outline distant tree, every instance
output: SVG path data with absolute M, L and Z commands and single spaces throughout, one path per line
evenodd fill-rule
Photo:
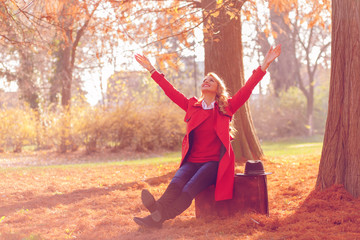
M 347 191 L 355 197 L 360 197 L 360 150 L 359 146 L 360 138 L 360 83 L 359 79 L 360 71 L 360 43 L 359 39 L 360 33 L 360 1 L 348 0 L 332 0 L 332 41 L 331 46 L 332 50 L 331 65 L 330 93 L 328 113 L 322 153 L 316 186 L 322 189 L 329 187 L 335 184 L 343 184 Z
M 330 44 L 330 3 L 328 0 L 324 1 L 308 0 L 304 1 L 284 0 L 269 0 L 270 15 L 269 19 L 271 28 L 258 27 L 258 37 L 257 41 L 261 47 L 262 54 L 266 54 L 266 50 L 270 45 L 269 41 L 270 36 L 275 42 L 284 44 L 283 57 L 278 60 L 278 64 L 269 67 L 274 92 L 278 97 L 280 90 L 286 90 L 292 86 L 298 87 L 306 98 L 307 104 L 306 110 L 308 134 L 313 136 L 313 131 L 314 93 L 316 85 L 316 74 L 320 64 L 326 65 L 328 52 Z
M 277 63 L 269 67 L 269 71 L 271 75 L 271 82 L 274 90 L 274 94 L 278 96 L 280 91 L 289 89 L 288 88 L 297 84 L 295 71 L 296 67 L 295 60 L 296 62 L 296 38 L 290 25 L 289 16 L 290 12 L 294 9 L 294 4 L 289 1 L 277 0 L 273 0 L 268 3 L 269 11 L 269 17 L 266 22 L 270 23 L 261 25 L 260 17 L 262 21 L 265 16 L 256 14 L 254 20 L 258 19 L 256 28 L 258 33 L 256 41 L 260 47 L 260 51 L 265 55 L 270 46 L 269 37 L 274 37 L 277 44 L 282 43 L 282 57 L 277 60 Z M 258 11 L 258 5 L 253 5 L 256 11 Z
M 35 69 L 34 65 L 38 58 L 36 55 L 37 50 L 28 46 L 38 38 L 38 35 L 32 25 L 27 22 L 27 18 L 33 9 L 32 7 L 27 10 L 30 12 L 24 12 L 21 8 L 25 8 L 24 4 L 8 3 L 4 1 L 0 1 L 0 18 L 2 22 L 0 26 L 0 41 L 1 61 L 0 76 L 7 80 L 8 82 L 15 81 L 19 88 L 21 94 L 20 97 L 34 109 L 38 109 L 39 103 L 39 87 L 36 82 Z
M 53 49 L 55 52 L 56 59 L 54 71 L 54 75 L 51 82 L 50 100 L 55 102 L 57 92 L 60 87 L 61 103 L 64 113 L 68 117 L 64 119 L 63 124 L 62 138 L 60 148 L 60 152 L 66 152 L 71 142 L 71 137 L 69 131 L 71 118 L 68 116 L 70 112 L 71 98 L 73 80 L 73 76 L 77 51 L 81 39 L 89 28 L 90 21 L 93 20 L 93 17 L 102 0 L 83 2 L 76 0 L 56 2 L 55 6 L 51 5 L 52 3 L 46 3 L 45 6 L 47 7 L 46 18 L 50 23 L 56 26 L 55 37 L 53 45 Z

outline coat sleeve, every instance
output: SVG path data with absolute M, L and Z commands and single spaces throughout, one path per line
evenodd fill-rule
M 172 86 L 171 83 L 166 80 L 163 74 L 158 73 L 160 72 L 155 71 L 151 76 L 154 81 L 161 87 L 166 95 L 176 104 L 185 111 L 187 111 L 189 99 L 186 97 L 179 91 Z
M 232 114 L 234 114 L 249 98 L 252 92 L 255 87 L 260 81 L 266 73 L 267 72 L 262 71 L 260 66 L 255 70 L 254 70 L 252 75 L 241 89 L 231 98 L 230 97 L 228 101 L 229 105 L 229 108 Z

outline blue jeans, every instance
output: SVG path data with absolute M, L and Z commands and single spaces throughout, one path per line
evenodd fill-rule
M 171 183 L 175 184 L 182 189 L 182 192 L 188 193 L 191 198 L 195 198 L 197 194 L 201 192 L 211 185 L 216 183 L 218 167 L 219 162 L 215 161 L 211 161 L 204 163 L 198 163 L 186 162 L 180 167 L 171 181 Z

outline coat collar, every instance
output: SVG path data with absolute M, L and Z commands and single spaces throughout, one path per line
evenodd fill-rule
M 199 100 L 195 97 L 194 97 L 190 99 L 191 103 L 190 101 L 189 105 L 195 107 L 197 109 L 201 109 L 202 107 L 201 100 L 199 103 Z M 225 115 L 231 118 L 232 118 L 233 114 L 232 115 L 230 111 L 227 107 L 226 109 L 226 113 L 227 112 Z M 215 104 L 214 108 L 218 111 L 219 111 L 220 114 L 223 115 L 219 110 L 220 110 L 218 104 L 217 100 L 216 102 L 215 100 Z
M 201 102 L 197 101 L 192 105 L 195 107 L 202 107 L 202 106 Z
M 200 101 L 196 99 L 197 101 L 194 102 L 193 106 L 196 107 L 202 107 L 202 101 L 204 100 Z M 218 105 L 217 101 L 215 101 L 214 103 L 214 107 L 215 109 Z

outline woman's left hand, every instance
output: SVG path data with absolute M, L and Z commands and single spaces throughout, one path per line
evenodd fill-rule
M 274 48 L 272 46 L 268 52 L 265 57 L 262 66 L 261 64 L 261 69 L 265 72 L 266 70 L 273 61 L 280 55 L 281 51 L 281 43 Z
M 150 72 L 150 70 L 151 72 L 154 68 L 148 59 L 148 58 L 143 55 L 139 54 L 135 54 L 135 58 L 138 63 Z

